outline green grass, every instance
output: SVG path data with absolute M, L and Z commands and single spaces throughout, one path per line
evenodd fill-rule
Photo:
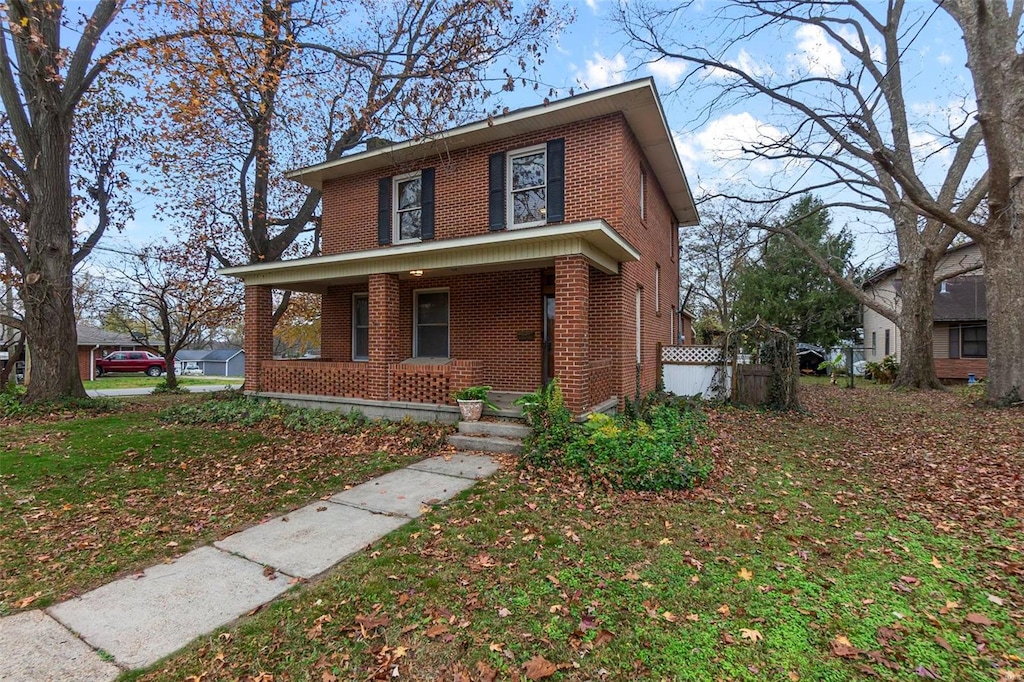
M 1010 479 L 987 480 L 969 462 L 988 468 L 987 454 L 960 462 L 963 431 L 987 453 L 1004 447 L 1007 469 L 1020 471 L 1024 415 L 964 411 L 953 395 L 921 396 L 879 391 L 846 391 L 822 385 L 806 390 L 804 415 L 728 409 L 711 416 L 719 433 L 716 477 L 701 490 L 683 494 L 612 494 L 551 473 L 507 470 L 394 533 L 346 563 L 319 584 L 273 604 L 225 635 L 205 637 L 141 677 L 148 679 L 222 678 L 369 679 L 396 671 L 400 679 L 477 679 L 493 669 L 505 680 L 538 655 L 561 667 L 550 679 L 782 680 L 917 679 L 932 673 L 946 680 L 993 680 L 1021 673 L 1024 654 L 1021 575 L 1011 568 L 1024 563 L 1019 484 Z M 983 486 L 986 503 L 1006 510 L 992 520 L 957 496 L 967 483 Z M 952 499 L 920 489 L 936 467 L 946 475 Z M 995 625 L 975 625 L 965 620 L 968 613 L 989 617 Z M 916 471 L 902 458 L 924 456 Z
M 102 377 L 92 381 L 82 381 L 86 390 L 138 388 L 154 387 L 166 380 L 166 376 L 156 377 L 150 377 L 145 375 L 125 374 L 116 374 Z M 219 385 L 238 386 L 244 381 L 237 377 L 213 377 L 177 376 L 180 386 L 188 387 L 190 385 Z
M 0 616 L 23 608 L 44 606 L 258 522 L 279 511 L 292 509 L 426 456 L 437 441 L 434 427 L 405 426 L 390 430 L 372 427 L 352 435 L 291 432 L 278 423 L 247 430 L 226 426 L 191 426 L 163 421 L 155 408 L 182 403 L 204 404 L 205 396 L 148 396 L 145 401 L 126 402 L 116 414 L 67 413 L 0 424 L 0 531 Z M 418 440 L 414 431 L 425 431 Z

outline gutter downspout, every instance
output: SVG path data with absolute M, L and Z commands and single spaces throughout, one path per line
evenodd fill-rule
M 94 348 L 90 349 L 89 360 L 90 358 L 89 367 L 89 380 L 94 382 L 95 378 L 95 351 L 101 348 L 98 343 Z

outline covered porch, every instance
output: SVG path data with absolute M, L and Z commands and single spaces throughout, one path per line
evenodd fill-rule
M 615 300 L 620 262 L 639 258 L 634 249 L 603 221 L 581 223 L 377 249 L 368 251 L 228 269 L 222 273 L 242 277 L 246 285 L 245 327 L 246 391 L 299 404 L 360 411 L 372 416 L 429 418 L 456 421 L 458 413 L 450 394 L 467 386 L 490 385 L 501 404 L 493 416 L 519 416 L 511 400 L 557 376 L 569 408 L 575 414 L 617 406 L 620 372 L 612 346 L 591 342 L 591 299 Z M 284 361 L 273 357 L 273 297 L 274 289 L 313 292 L 321 295 L 321 358 Z

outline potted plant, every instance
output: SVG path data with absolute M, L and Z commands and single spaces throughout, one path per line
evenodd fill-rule
M 452 396 L 458 404 L 461 412 L 462 419 L 466 421 L 476 421 L 480 419 L 482 411 L 485 406 L 492 410 L 498 407 L 488 399 L 488 394 L 491 389 L 491 386 L 470 386 L 454 392 Z

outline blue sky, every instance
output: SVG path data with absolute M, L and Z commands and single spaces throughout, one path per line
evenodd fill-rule
M 704 87 L 680 83 L 688 68 L 680 61 L 645 65 L 612 20 L 615 0 L 579 0 L 573 4 L 576 20 L 551 41 L 541 75 L 543 82 L 564 92 L 598 88 L 635 78 L 652 76 L 661 94 L 679 154 L 695 194 L 725 186 L 741 187 L 787 173 L 779 165 L 762 161 L 748 162 L 739 150 L 744 143 L 779 134 L 785 122 L 763 102 L 748 101 L 706 110 L 715 92 L 714 76 L 700 80 Z M 931 127 L 941 129 L 946 117 L 973 106 L 962 44 L 954 24 L 940 11 L 925 26 L 903 58 L 903 71 L 910 106 L 918 126 L 912 134 L 922 158 L 936 149 L 938 142 Z M 734 49 L 727 57 L 750 68 L 801 68 L 814 73 L 840 73 L 844 68 L 843 56 L 823 35 L 807 27 L 763 35 Z M 833 214 L 833 225 L 850 227 L 858 237 L 858 252 L 861 259 L 890 260 L 893 255 L 886 235 L 888 225 L 876 216 L 840 211 Z M 140 196 L 136 205 L 137 217 L 121 238 L 141 242 L 160 235 L 165 230 L 150 217 L 155 200 Z M 711 0 L 685 17 L 686 27 L 678 30 L 694 30 L 714 37 L 715 25 L 711 20 L 716 0 Z M 512 108 L 537 104 L 547 92 L 522 89 L 504 96 L 504 103 Z M 935 5 L 927 0 L 908 0 L 908 15 L 924 18 L 930 14 Z M 950 153 L 935 153 L 929 163 L 940 172 Z M 793 168 L 790 173 L 795 179 L 802 170 Z M 109 237 L 105 242 L 109 247 L 118 237 Z

